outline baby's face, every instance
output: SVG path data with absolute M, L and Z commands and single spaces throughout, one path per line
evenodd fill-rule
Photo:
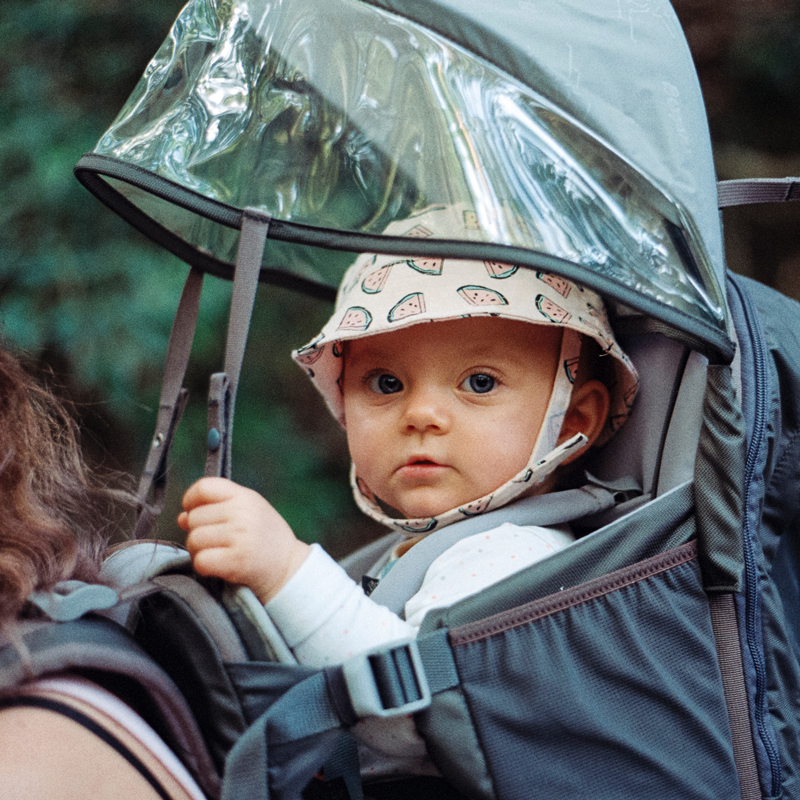
M 549 401 L 560 351 L 561 329 L 498 318 L 481 317 L 423 324 L 347 342 L 343 389 L 348 445 L 358 475 L 381 500 L 409 518 L 433 516 L 491 493 L 523 469 L 531 456 Z

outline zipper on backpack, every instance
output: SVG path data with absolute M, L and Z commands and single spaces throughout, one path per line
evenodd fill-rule
M 745 631 L 748 648 L 752 658 L 756 677 L 756 692 L 754 710 L 756 730 L 767 755 L 770 765 L 771 788 L 770 795 L 775 796 L 780 788 L 781 772 L 780 757 L 765 715 L 767 705 L 767 677 L 765 659 L 757 626 L 758 611 L 760 604 L 758 589 L 759 581 L 757 564 L 752 541 L 756 533 L 747 510 L 749 506 L 752 482 L 756 467 L 759 461 L 765 437 L 767 412 L 766 387 L 767 379 L 766 350 L 763 333 L 757 320 L 757 312 L 750 297 L 735 282 L 731 282 L 739 297 L 752 349 L 754 373 L 753 402 L 754 411 L 752 435 L 748 444 L 744 476 L 744 523 L 743 527 L 745 583 Z

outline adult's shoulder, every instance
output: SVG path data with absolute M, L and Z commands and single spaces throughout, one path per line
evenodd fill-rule
M 36 797 L 69 800 L 90 797 L 94 800 L 202 800 L 205 796 L 179 759 L 136 711 L 105 689 L 87 680 L 64 674 L 44 679 L 19 687 L 17 693 L 4 699 L 0 711 L 0 796 L 13 800 Z
M 28 800 L 39 797 L 55 800 L 85 800 L 88 796 L 95 800 L 159 800 L 160 795 L 138 770 L 121 754 L 94 732 L 72 718 L 51 709 L 22 705 L 0 709 L 0 782 L 3 797 L 9 800 Z

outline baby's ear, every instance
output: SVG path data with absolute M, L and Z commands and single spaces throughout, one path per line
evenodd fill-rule
M 610 406 L 610 396 L 607 388 L 601 381 L 593 379 L 574 388 L 569 407 L 565 415 L 559 438 L 559 444 L 579 433 L 583 433 L 588 438 L 590 447 L 602 431 L 606 423 Z M 585 452 L 584 448 L 564 463 L 568 463 L 574 458 Z

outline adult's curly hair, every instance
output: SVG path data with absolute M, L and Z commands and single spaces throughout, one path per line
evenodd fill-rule
M 84 463 L 78 441 L 77 426 L 67 409 L 54 395 L 31 377 L 16 358 L 0 346 L 0 627 L 22 614 L 29 593 L 37 589 L 48 589 L 61 580 L 72 579 L 91 581 L 97 579 L 102 551 L 107 541 L 109 500 L 115 493 L 102 485 Z

